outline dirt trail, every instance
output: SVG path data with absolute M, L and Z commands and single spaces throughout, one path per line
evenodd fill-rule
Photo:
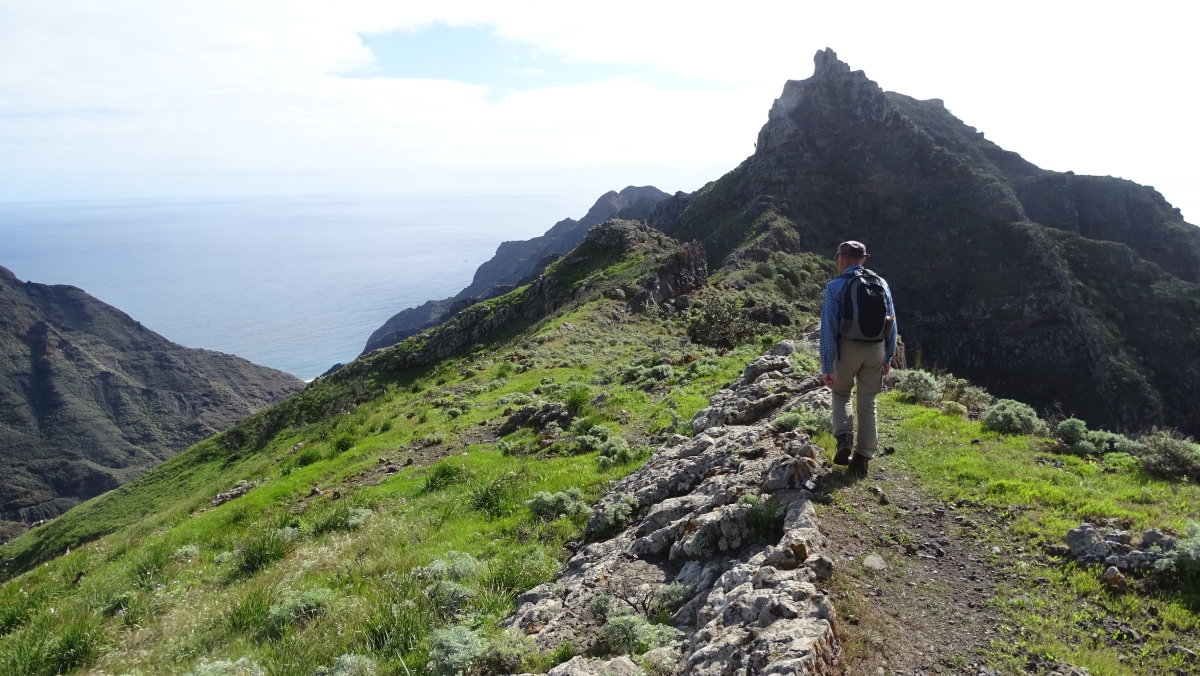
M 844 675 L 883 675 L 980 674 L 984 662 L 980 653 L 997 635 L 998 615 L 986 602 L 994 595 L 997 581 L 1004 578 L 997 553 L 980 536 L 998 526 L 1001 519 L 963 505 L 949 505 L 930 498 L 908 475 L 897 455 L 880 455 L 872 464 L 869 478 L 853 482 L 840 470 L 824 478 L 821 489 L 830 491 L 834 502 L 819 509 L 821 529 L 831 542 L 828 551 L 835 560 L 837 572 L 831 582 L 834 605 L 838 610 L 844 653 Z

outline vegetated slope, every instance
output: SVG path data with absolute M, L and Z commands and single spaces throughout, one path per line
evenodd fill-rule
M 177 345 L 150 331 L 120 311 L 73 287 L 22 283 L 8 270 L 0 267 L 0 448 L 0 541 L 16 535 L 33 522 L 57 516 L 85 500 L 123 484 L 193 444 L 231 426 L 237 420 L 262 409 L 302 389 L 305 383 L 288 374 L 256 365 L 235 356 Z
M 1043 170 L 997 146 L 950 114 L 939 100 L 920 101 L 885 91 L 828 50 L 818 53 L 812 78 L 788 82 L 759 134 L 755 154 L 719 180 L 690 195 L 680 195 L 661 202 L 647 222 L 675 238 L 703 242 L 712 268 L 724 264 L 734 284 L 737 269 L 748 272 L 775 252 L 831 254 L 839 241 L 858 238 L 873 252 L 870 265 L 888 279 L 895 295 L 904 342 L 925 361 L 987 385 L 999 395 L 1020 398 L 1044 410 L 1057 409 L 1112 428 L 1141 429 L 1163 424 L 1200 434 L 1200 251 L 1200 229 L 1190 224 L 1153 189 L 1110 177 L 1089 177 Z
M 429 301 L 417 307 L 403 310 L 392 317 L 369 337 L 363 354 L 392 345 L 425 329 L 447 320 L 457 312 L 481 300 L 503 294 L 516 286 L 531 281 L 553 260 L 569 251 L 581 242 L 589 229 L 610 218 L 643 220 L 658 202 L 669 196 L 653 186 L 628 186 L 619 192 L 611 191 L 602 195 L 583 217 L 578 220 L 567 218 L 557 223 L 542 235 L 528 240 L 502 242 L 494 256 L 478 268 L 470 285 L 451 298 Z
M 677 244 L 640 224 L 615 221 L 593 229 L 587 240 L 530 285 L 480 304 L 480 313 L 462 316 L 315 381 L 305 392 L 198 445 L 123 488 L 100 497 L 0 548 L 5 577 L 20 575 L 0 591 L 0 673 L 48 674 L 94 663 L 109 672 L 184 673 L 204 659 L 249 657 L 275 673 L 310 673 L 348 652 L 367 654 L 387 673 L 430 673 L 432 632 L 469 613 L 481 633 L 494 631 L 521 592 L 554 576 L 565 544 L 583 531 L 585 513 L 571 507 L 598 500 L 606 483 L 634 469 L 646 455 L 646 439 L 690 429 L 688 420 L 714 390 L 740 372 L 757 348 L 716 349 L 688 342 L 685 315 L 658 312 L 656 304 L 693 291 L 705 278 L 703 251 Z M 480 559 L 478 565 L 453 556 L 447 573 L 418 568 L 451 548 Z M 524 506 L 540 491 L 566 491 L 549 509 Z M 526 654 L 538 671 L 571 655 Z M 208 504 L 230 488 L 239 497 L 218 506 Z M 509 411 L 517 423 L 501 427 Z
M 794 378 L 744 368 L 780 337 L 809 337 L 828 260 L 777 252 L 749 267 L 715 275 L 720 284 L 702 288 L 704 253 L 633 222 L 607 222 L 536 281 L 397 345 L 368 355 L 293 397 L 182 453 L 146 475 L 0 547 L 4 585 L 0 587 L 0 676 L 82 672 L 172 674 L 255 673 L 308 675 L 320 671 L 408 676 L 542 672 L 572 659 L 584 643 L 540 641 L 507 630 L 521 593 L 559 578 L 561 564 L 600 542 L 616 526 L 654 522 L 680 503 L 650 501 L 636 509 L 608 489 L 644 462 L 652 443 L 668 442 L 682 456 L 703 439 L 679 443 L 699 425 L 760 419 L 794 391 L 814 394 L 816 360 L 810 344 L 789 356 Z M 887 394 L 882 405 L 885 439 L 899 450 L 876 463 L 874 476 L 896 500 L 900 482 L 915 482 L 984 526 L 952 520 L 950 554 L 991 570 L 999 585 L 984 592 L 1006 638 L 987 653 L 948 656 L 945 672 L 1057 656 L 1113 674 L 1152 674 L 1182 665 L 1200 633 L 1188 596 L 1169 584 L 1111 591 L 1096 583 L 1100 571 L 1059 564 L 1031 552 L 1077 518 L 1108 518 L 1127 527 L 1182 528 L 1200 503 L 1200 488 L 1144 472 L 1136 458 L 1115 452 L 1098 459 L 1056 455 L 1076 448 L 983 429 L 972 417 L 989 397 L 959 381 L 917 372 L 926 406 Z M 575 660 L 558 671 L 616 664 L 666 676 L 682 670 L 686 644 L 646 650 L 678 636 L 670 610 L 689 597 L 677 587 L 625 590 L 617 580 L 615 600 L 570 610 L 587 618 L 591 663 Z M 772 420 L 770 436 L 728 438 L 718 463 L 696 476 L 726 487 L 733 472 L 782 457 L 757 441 L 790 447 L 782 430 L 800 425 L 830 454 L 829 417 L 799 408 L 790 420 Z M 722 594 L 754 593 L 730 605 L 748 626 L 757 619 L 749 600 L 797 589 L 785 564 L 776 576 L 763 565 L 743 587 L 736 576 L 766 561 L 729 558 Z M 825 646 L 853 660 L 893 651 L 867 613 L 855 631 L 844 631 L 847 618 L 822 605 L 813 607 L 847 644 Z M 894 569 L 925 564 L 887 524 L 851 505 L 864 537 Z M 908 603 L 876 594 L 875 581 L 832 549 L 838 603 Z M 766 501 L 726 496 L 758 533 L 796 527 Z M 1156 628 L 1154 637 L 1132 647 L 1120 633 L 1088 639 L 1076 619 Z M 843 511 L 841 469 L 816 479 L 817 524 L 824 524 L 824 505 Z M 999 541 L 976 508 L 1011 515 Z M 788 636 L 750 631 L 745 637 L 774 645 Z M 720 658 L 732 664 L 740 644 L 723 640 Z M 703 567 L 692 566 L 682 584 L 706 583 Z M 919 573 L 922 585 L 941 593 L 937 574 Z M 1023 628 L 1033 617 L 1044 618 L 1033 637 Z M 520 598 L 524 606 L 550 599 L 544 593 Z M 998 544 L 1021 559 L 987 553 Z M 1053 606 L 1035 607 L 1032 598 L 1055 598 Z M 584 534 L 591 506 L 595 532 Z M 710 531 L 722 524 L 698 517 Z

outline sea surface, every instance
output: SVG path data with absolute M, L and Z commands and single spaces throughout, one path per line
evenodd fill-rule
M 308 380 L 359 355 L 370 333 L 396 312 L 430 300 L 452 296 L 470 283 L 476 267 L 493 255 L 500 241 L 538 236 L 563 217 L 581 217 L 596 198 L 570 195 L 466 196 L 462 197 L 272 198 L 169 201 L 107 201 L 0 204 L 0 263 L 25 281 L 76 286 L 123 311 L 165 337 L 180 344 L 234 354 Z

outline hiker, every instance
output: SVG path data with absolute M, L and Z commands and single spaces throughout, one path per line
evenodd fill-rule
M 882 389 L 883 376 L 887 374 L 897 345 L 897 328 L 892 296 L 885 280 L 864 267 L 868 255 L 863 243 L 848 241 L 839 245 L 836 256 L 840 274 L 827 284 L 825 291 L 820 332 L 820 353 L 823 383 L 832 390 L 832 416 L 837 448 L 834 464 L 849 465 L 848 474 L 865 478 L 869 461 L 877 452 L 876 396 Z M 850 392 L 857 380 L 858 444 L 854 444 L 853 418 L 850 406 Z

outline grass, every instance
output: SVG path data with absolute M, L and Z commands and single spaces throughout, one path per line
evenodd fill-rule
M 585 519 L 578 514 L 548 519 L 525 504 L 537 493 L 569 492 L 592 504 L 611 482 L 637 467 L 636 458 L 601 469 L 595 451 L 579 454 L 565 442 L 546 445 L 536 431 L 522 429 L 509 437 L 522 451 L 506 455 L 497 443 L 479 443 L 478 431 L 503 419 L 501 398 L 516 394 L 565 402 L 593 425 L 602 425 L 640 449 L 649 435 L 674 432 L 762 347 L 752 344 L 723 353 L 683 342 L 684 325 L 670 318 L 635 316 L 613 321 L 610 301 L 598 300 L 562 313 L 495 352 L 451 359 L 383 385 L 381 394 L 337 415 L 285 428 L 258 451 L 232 453 L 217 441 L 208 440 L 140 479 L 2 548 L 12 578 L 0 587 L 0 674 L 47 675 L 87 667 L 113 673 L 184 674 L 201 661 L 246 659 L 274 674 L 310 674 L 348 652 L 367 654 L 379 664 L 380 673 L 425 674 L 432 630 L 467 621 L 484 636 L 496 637 L 498 621 L 513 609 L 516 595 L 556 576 L 565 555 L 562 544 L 580 536 Z M 458 588 L 433 590 L 412 571 L 450 550 L 468 553 L 482 562 L 481 572 Z M 353 483 L 382 456 L 431 458 L 403 468 L 378 484 Z M 629 367 L 650 369 L 664 357 L 680 358 L 687 352 L 695 358 L 665 379 L 621 377 Z M 240 480 L 260 482 L 244 496 L 214 508 L 208 501 Z M 542 671 L 573 651 L 569 646 L 521 658 Z M 322 602 L 297 613 L 287 604 L 318 589 Z M 70 554 L 51 556 L 52 548 L 70 546 Z M 311 497 L 314 484 L 327 490 Z M 28 566 L 42 556 L 47 565 Z
M 994 640 L 989 658 L 1005 672 L 1019 670 L 1031 656 L 1051 657 L 1089 668 L 1094 676 L 1172 673 L 1179 668 L 1191 668 L 1180 655 L 1170 653 L 1173 644 L 1195 648 L 1200 637 L 1200 587 L 1195 581 L 1145 592 L 1108 590 L 1099 580 L 1100 567 L 1080 568 L 1073 563 L 1063 564 L 1040 555 L 1043 544 L 1063 544 L 1067 530 L 1084 521 L 1111 519 L 1134 532 L 1153 527 L 1182 530 L 1200 510 L 1200 487 L 1190 483 L 1166 481 L 1147 475 L 1125 457 L 1086 458 L 1052 452 L 1053 445 L 1038 437 L 997 434 L 964 417 L 901 401 L 897 394 L 881 396 L 880 415 L 897 448 L 896 456 L 912 479 L 946 502 L 962 501 L 1004 519 L 1004 528 L 978 534 L 983 544 L 1002 544 L 1013 556 L 992 562 L 1008 570 L 991 604 L 1005 616 L 1000 637 Z M 1113 627 L 1120 624 L 1134 627 L 1148 638 L 1141 644 L 1122 639 Z

